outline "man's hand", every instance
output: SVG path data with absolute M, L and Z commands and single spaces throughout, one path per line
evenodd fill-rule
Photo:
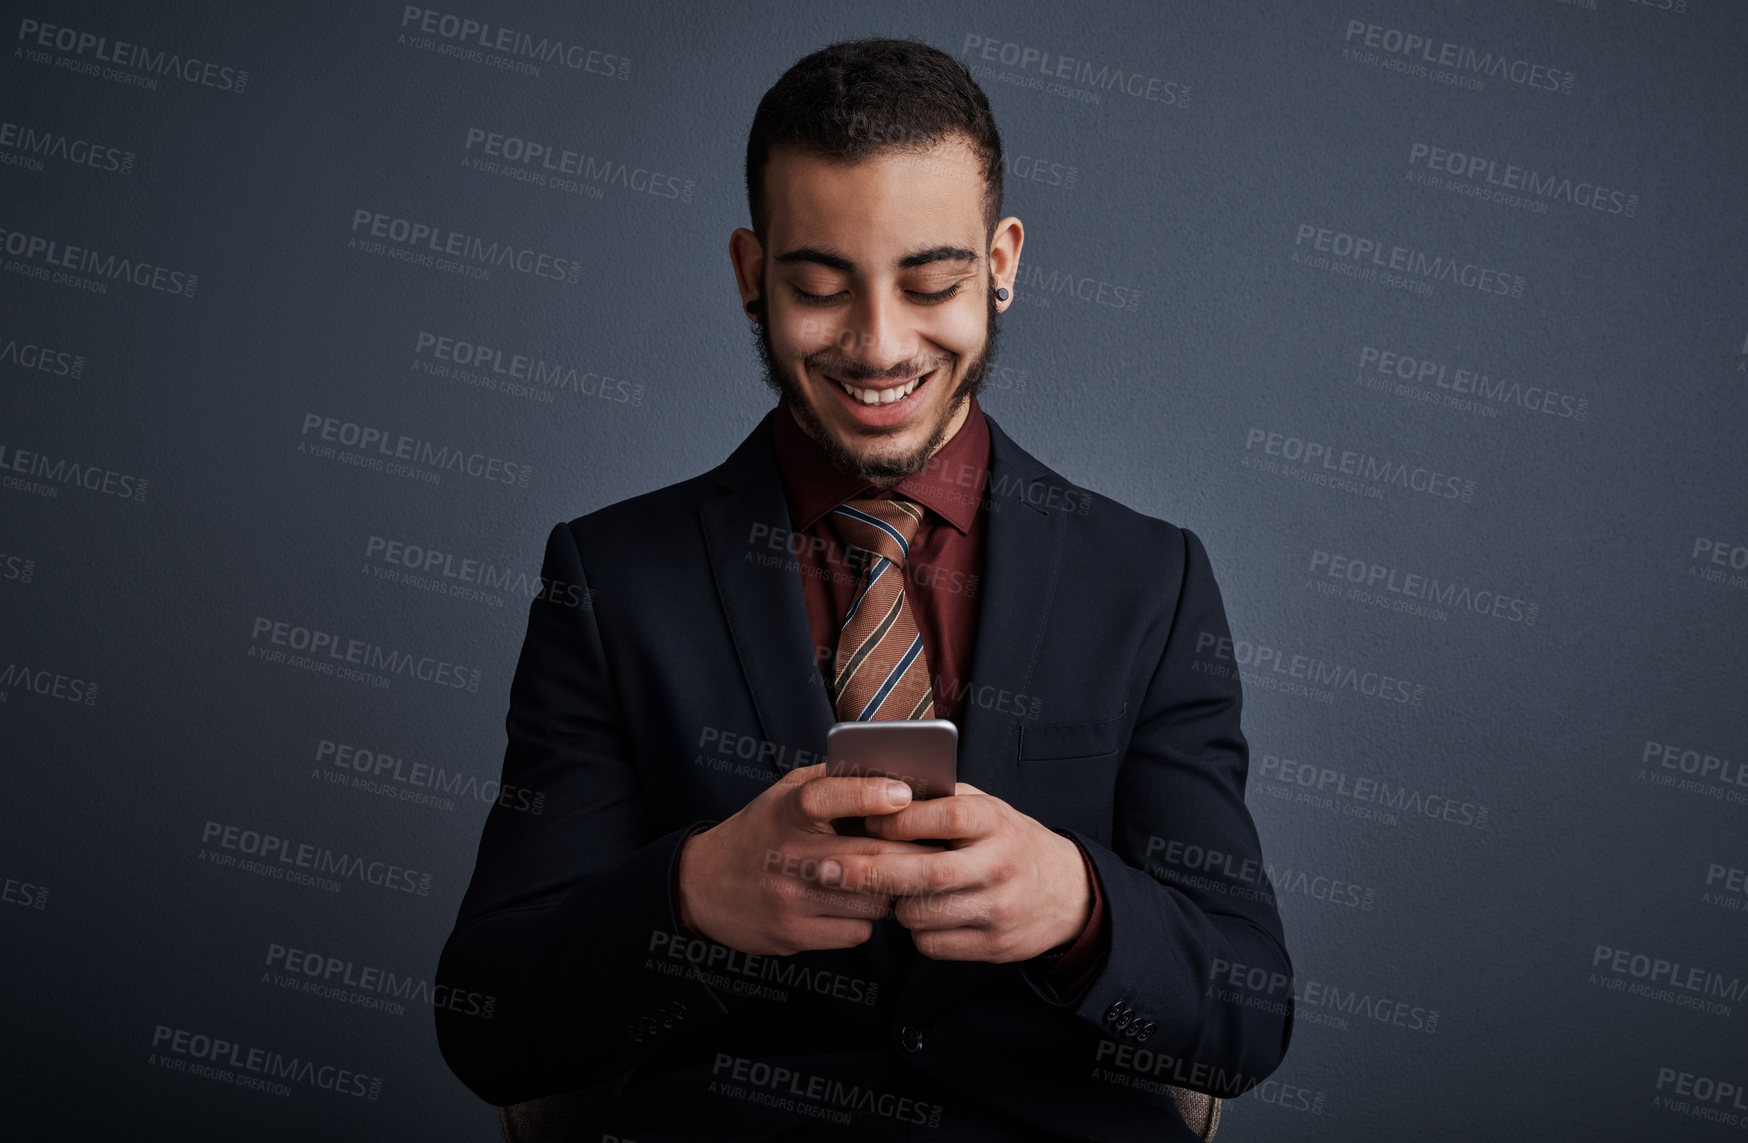
M 819 881 L 886 899 L 896 896 L 896 918 L 911 931 L 916 948 L 931 959 L 1006 962 L 1026 960 L 1077 938 L 1090 918 L 1092 896 L 1085 865 L 1076 842 L 966 782 L 957 782 L 953 796 L 918 801 L 892 814 L 867 820 L 868 834 L 889 841 L 920 838 L 949 840 L 950 848 L 928 847 L 928 853 L 877 853 L 834 856 L 842 876 L 822 865 Z
M 884 816 L 909 803 L 910 790 L 903 782 L 877 777 L 824 777 L 825 763 L 793 769 L 729 819 L 689 837 L 679 853 L 680 920 L 717 943 L 751 954 L 787 955 L 806 950 L 854 947 L 869 939 L 875 922 L 892 908 L 891 894 L 824 888 L 817 882 L 820 863 L 827 857 L 899 856 L 935 852 L 936 848 L 907 841 L 837 835 L 830 822 L 834 818 Z

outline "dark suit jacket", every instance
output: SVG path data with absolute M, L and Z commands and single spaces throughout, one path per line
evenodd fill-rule
M 834 714 L 819 677 L 796 562 L 768 542 L 789 521 L 765 418 L 720 467 L 553 527 L 511 692 L 503 786 L 545 794 L 537 814 L 528 797 L 501 797 L 487 816 L 474 871 L 435 977 L 450 992 L 491 997 L 489 1020 L 458 1006 L 436 1007 L 438 1041 L 450 1069 L 481 1098 L 501 1106 L 632 1073 L 627 1090 L 597 1126 L 624 1139 L 763 1139 L 840 1112 L 874 1128 L 915 1124 L 931 1139 L 978 1138 L 969 1121 L 995 1115 L 1080 1139 L 1192 1141 L 1165 1085 L 1235 1097 L 1273 1072 L 1292 1031 L 1291 966 L 1253 821 L 1243 803 L 1248 757 L 1223 605 L 1201 542 L 1191 533 L 1073 485 L 1014 443 L 993 421 L 983 595 L 960 730 L 959 777 L 1081 842 L 1094 860 L 1112 925 L 1108 962 L 1078 1004 L 1056 1004 L 1027 965 L 930 960 L 889 917 L 861 947 L 758 958 L 681 939 L 669 880 L 679 841 L 694 824 L 725 820 L 791 767 L 821 761 Z

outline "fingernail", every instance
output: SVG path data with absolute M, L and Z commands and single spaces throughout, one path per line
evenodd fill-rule
M 842 875 L 842 868 L 840 863 L 834 860 L 827 860 L 821 864 L 819 872 L 821 882 L 828 885 L 838 884 Z
M 889 800 L 896 805 L 904 805 L 911 799 L 911 788 L 904 782 L 895 780 L 888 783 Z

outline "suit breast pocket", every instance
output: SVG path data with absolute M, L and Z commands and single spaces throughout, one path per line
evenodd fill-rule
M 1058 760 L 1089 759 L 1118 754 L 1122 747 L 1123 722 L 1126 711 L 1126 702 L 1116 715 L 1093 721 L 1039 725 L 1021 725 L 1017 757 L 1023 762 Z

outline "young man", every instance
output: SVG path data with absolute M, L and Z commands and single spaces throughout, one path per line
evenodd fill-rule
M 1195 1139 L 1173 1097 L 1239 1095 L 1278 1067 L 1291 1036 L 1291 966 L 1244 791 L 1248 760 L 1238 678 L 1209 652 L 1230 634 L 1206 554 L 1195 535 L 1071 484 L 1014 443 L 977 402 L 1015 284 L 1024 232 L 1018 218 L 1001 218 L 1001 145 L 983 93 L 951 57 L 908 40 L 838 43 L 797 62 L 758 105 L 745 167 L 753 228 L 734 231 L 729 254 L 777 405 L 717 469 L 553 527 L 511 695 L 503 785 L 545 794 L 540 814 L 494 804 L 437 983 L 495 998 L 489 1021 L 439 1006 L 436 1025 L 445 1060 L 477 1095 L 500 1106 L 589 1086 L 578 1139 Z M 833 721 L 950 718 L 959 729 L 958 785 L 948 797 L 894 800 L 884 779 L 824 776 L 825 736 Z M 865 817 L 868 837 L 838 833 L 834 820 Z

